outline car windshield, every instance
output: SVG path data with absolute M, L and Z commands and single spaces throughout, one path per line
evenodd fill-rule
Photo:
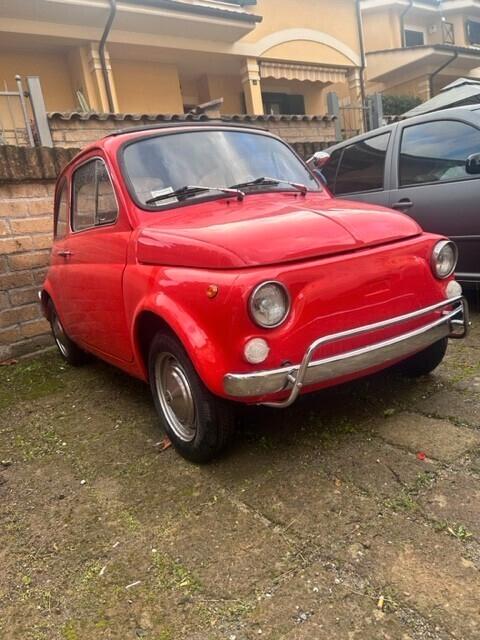
M 297 189 L 283 181 L 304 185 L 309 190 L 318 191 L 322 188 L 288 146 L 275 138 L 265 135 L 244 131 L 218 130 L 198 131 L 167 134 L 142 139 L 126 146 L 123 153 L 124 166 L 137 200 L 143 205 L 158 207 L 175 204 L 181 200 L 173 193 L 190 185 L 209 188 L 209 190 L 190 191 L 187 196 L 192 200 L 216 194 L 219 198 L 222 194 L 211 187 L 226 188 L 241 184 L 244 192 Z M 277 180 L 260 180 L 265 177 Z M 256 184 L 247 184 L 256 180 Z

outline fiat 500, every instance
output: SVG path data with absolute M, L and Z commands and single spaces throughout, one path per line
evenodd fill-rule
M 83 362 L 88 352 L 150 383 L 154 402 L 168 436 L 180 454 L 193 461 L 204 463 L 219 453 L 232 435 L 236 403 L 261 404 L 279 408 L 290 406 L 299 395 L 395 366 L 412 377 L 430 373 L 443 359 L 449 338 L 464 337 L 468 327 L 468 309 L 459 284 L 454 280 L 457 252 L 453 242 L 425 232 L 406 215 L 376 206 L 335 199 L 324 189 L 297 154 L 284 141 L 265 131 L 222 123 L 199 122 L 125 131 L 111 135 L 83 150 L 61 173 L 56 189 L 52 260 L 41 294 L 42 306 L 61 354 L 71 365 Z

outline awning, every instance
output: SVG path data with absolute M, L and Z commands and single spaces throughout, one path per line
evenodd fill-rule
M 329 84 L 346 82 L 347 69 L 334 68 L 312 65 L 306 65 L 277 62 L 260 61 L 260 78 L 272 78 L 282 80 L 294 80 L 301 81 L 320 82 L 324 84 Z

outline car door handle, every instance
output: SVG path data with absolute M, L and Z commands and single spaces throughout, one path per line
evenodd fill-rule
M 411 200 L 407 199 L 403 199 L 391 205 L 391 208 L 396 209 L 408 209 L 412 207 L 414 203 Z
M 71 256 L 72 254 L 72 252 L 68 250 L 60 250 L 56 252 L 58 256 L 67 258 Z

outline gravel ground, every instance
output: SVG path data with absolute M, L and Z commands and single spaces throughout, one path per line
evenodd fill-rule
M 233 447 L 223 459 L 202 468 L 183 461 L 171 448 L 160 452 L 161 435 L 146 386 L 99 362 L 72 370 L 53 352 L 0 369 L 0 636 L 4 640 L 188 639 L 361 640 L 479 639 L 480 631 L 480 313 L 473 313 L 474 327 L 468 341 L 451 343 L 447 358 L 434 375 L 410 382 L 386 373 L 303 399 L 284 413 L 266 409 L 246 410 Z

